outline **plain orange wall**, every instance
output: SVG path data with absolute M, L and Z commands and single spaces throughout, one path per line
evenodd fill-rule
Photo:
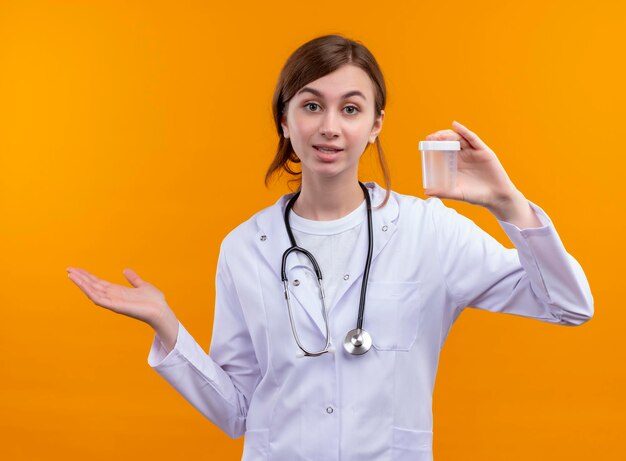
M 595 299 L 596 317 L 579 328 L 561 327 L 528 319 L 468 309 L 457 322 L 443 348 L 434 397 L 434 452 L 436 460 L 612 460 L 625 456 L 621 438 L 626 427 L 624 322 L 626 311 L 620 299 L 624 256 L 624 80 L 624 2 L 527 1 L 329 2 L 222 2 L 4 1 L 0 5 L 0 309 L 0 454 L 6 460 L 240 459 L 244 439 L 231 440 L 197 412 L 148 366 L 146 359 L 154 333 L 145 325 L 93 305 L 65 275 L 67 266 L 82 267 L 111 282 L 127 284 L 121 270 L 128 266 L 162 290 L 181 321 L 207 351 L 211 338 L 216 260 L 221 239 L 234 227 L 288 191 L 283 180 L 266 189 L 262 181 L 278 140 L 271 118 L 271 95 L 282 64 L 299 45 L 319 35 L 337 32 L 363 42 L 376 56 L 386 76 L 389 94 L 382 140 L 390 163 L 394 190 L 424 198 L 417 141 L 457 120 L 478 134 L 496 152 L 516 186 L 550 215 L 568 251 L 584 266 Z M 507 246 L 512 246 L 494 217 L 482 208 L 446 200 Z M 382 181 L 372 162 L 363 161 L 362 179 Z

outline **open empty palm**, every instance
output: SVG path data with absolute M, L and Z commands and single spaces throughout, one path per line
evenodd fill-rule
M 131 269 L 125 269 L 123 273 L 133 287 L 129 287 L 112 283 L 101 279 L 81 268 L 67 267 L 68 277 L 86 294 L 89 299 L 99 306 L 104 307 L 115 312 L 150 323 L 161 316 L 163 311 L 167 306 L 163 293 L 153 285 L 143 280 Z

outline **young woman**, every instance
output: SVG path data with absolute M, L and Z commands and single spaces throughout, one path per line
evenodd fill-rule
M 593 316 L 593 297 L 581 266 L 566 251 L 549 217 L 514 186 L 493 151 L 475 134 L 458 123 L 426 138 L 460 141 L 458 185 L 452 190 L 426 190 L 427 201 L 392 191 L 379 137 L 383 124 L 386 93 L 383 77 L 374 57 L 362 44 L 334 34 L 308 41 L 293 53 L 281 72 L 272 103 L 279 138 L 277 154 L 266 175 L 266 184 L 276 172 L 286 171 L 301 181 L 296 193 L 287 194 L 234 229 L 223 239 L 217 264 L 215 316 L 210 352 L 206 354 L 175 316 L 158 289 L 127 268 L 124 273 L 133 288 L 108 283 L 80 268 L 68 268 L 69 276 L 95 304 L 149 323 L 156 333 L 148 358 L 149 364 L 206 417 L 234 439 L 245 435 L 243 460 L 432 460 L 432 423 L 431 400 L 440 350 L 454 322 L 466 306 L 523 316 L 561 325 L 581 325 Z M 445 206 L 439 198 L 461 200 L 488 208 L 496 217 L 516 249 L 505 248 L 466 217 Z M 358 178 L 359 159 L 369 144 L 375 144 L 385 179 L 385 189 L 373 182 L 361 183 Z

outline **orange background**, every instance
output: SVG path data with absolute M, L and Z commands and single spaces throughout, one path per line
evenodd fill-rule
M 578 328 L 561 327 L 529 319 L 468 309 L 455 325 L 442 352 L 434 398 L 434 454 L 436 460 L 610 460 L 625 457 L 621 438 L 626 428 L 624 323 L 626 310 L 618 298 L 624 270 L 624 86 L 625 6 L 619 1 L 529 1 L 363 2 L 212 2 L 4 1 L 0 4 L 0 326 L 0 451 L 4 460 L 82 459 L 103 460 L 240 459 L 244 439 L 232 440 L 196 411 L 146 364 L 153 333 L 149 326 L 93 305 L 65 274 L 68 266 L 82 267 L 111 282 L 127 284 L 121 270 L 129 266 L 163 291 L 178 317 L 206 351 L 211 340 L 215 268 L 220 241 L 231 229 L 288 191 L 283 180 L 266 189 L 262 179 L 278 142 L 271 115 L 271 95 L 284 60 L 302 43 L 325 33 L 340 33 L 363 42 L 376 56 L 386 76 L 389 94 L 382 140 L 390 165 L 394 190 L 424 198 L 417 141 L 457 120 L 478 134 L 496 152 L 516 186 L 550 215 L 568 251 L 582 264 L 591 285 L 596 309 L 595 318 Z M 464 203 L 445 200 L 507 246 L 512 244 L 489 211 Z M 362 180 L 383 180 L 367 158 L 362 164 Z

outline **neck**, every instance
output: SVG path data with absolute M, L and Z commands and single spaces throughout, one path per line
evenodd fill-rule
M 342 182 L 338 181 L 324 181 L 323 179 L 309 180 L 303 174 L 301 192 L 292 209 L 295 213 L 304 218 L 314 220 L 325 221 L 338 219 L 357 209 L 364 199 L 363 191 L 360 186 L 357 179 Z

